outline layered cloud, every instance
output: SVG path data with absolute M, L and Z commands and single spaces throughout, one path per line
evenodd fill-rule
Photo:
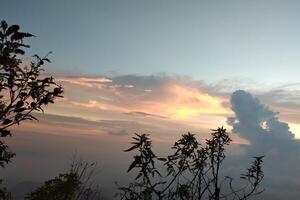
M 109 77 L 57 77 L 65 89 L 65 96 L 64 100 L 53 107 L 50 107 L 48 111 L 53 114 L 77 116 L 83 118 L 91 120 L 106 119 L 123 119 L 129 116 L 144 116 L 155 118 L 174 120 L 191 124 L 207 124 L 206 128 L 226 124 L 226 117 L 232 114 L 229 101 L 230 95 L 237 88 L 243 87 L 249 90 L 273 109 L 281 112 L 279 118 L 284 121 L 289 123 L 291 128 L 296 134 L 300 133 L 299 125 L 300 123 L 300 111 L 297 100 L 299 92 L 299 84 L 279 85 L 273 87 L 266 85 L 255 89 L 254 85 L 247 81 L 238 80 L 234 81 L 230 80 L 225 80 L 218 83 L 211 84 L 207 84 L 201 81 L 195 81 L 188 77 L 157 75 L 148 76 L 126 75 L 127 76 Z
M 112 157 L 122 160 L 124 169 L 128 166 L 128 160 L 121 156 L 121 150 L 127 147 L 132 133 L 150 133 L 158 152 L 165 152 L 180 135 L 188 131 L 197 134 L 200 140 L 205 140 L 209 135 L 209 129 L 219 126 L 226 126 L 234 132 L 232 136 L 236 145 L 232 145 L 231 154 L 238 157 L 231 161 L 236 163 L 231 168 L 240 167 L 242 157 L 247 165 L 250 157 L 258 155 L 266 155 L 265 165 L 266 175 L 269 179 L 268 187 L 273 186 L 268 195 L 268 199 L 276 199 L 277 195 L 274 188 L 281 187 L 280 182 L 285 184 L 293 182 L 300 187 L 298 176 L 294 175 L 300 167 L 298 141 L 295 139 L 297 135 L 297 127 L 300 123 L 300 110 L 297 106 L 297 84 L 255 90 L 250 86 L 251 94 L 242 90 L 234 91 L 238 86 L 247 88 L 248 83 L 233 84 L 229 81 L 211 84 L 193 80 L 188 77 L 168 76 L 164 75 L 146 76 L 129 75 L 114 77 L 58 77 L 65 90 L 65 97 L 58 102 L 46 108 L 46 114 L 38 115 L 39 123 L 25 123 L 17 129 L 12 141 L 9 143 L 18 154 L 16 160 L 19 164 L 5 172 L 7 178 L 14 176 L 16 171 L 20 172 L 16 180 L 26 179 L 22 170 L 16 166 L 25 166 L 29 169 L 39 170 L 27 162 L 28 156 L 38 162 L 51 155 L 58 154 L 51 159 L 55 162 L 60 154 L 60 165 L 62 167 L 66 154 L 71 155 L 76 149 L 86 156 L 95 155 L 92 159 L 105 160 L 103 171 L 108 170 L 113 177 L 120 163 L 108 160 Z M 55 166 L 44 165 L 44 172 L 57 172 Z M 117 180 L 104 177 L 104 183 Z M 285 187 L 284 192 L 291 192 L 291 187 Z M 270 197 L 273 191 L 275 196 Z M 108 186 L 112 187 L 113 183 Z
M 163 76 L 124 76 L 111 79 L 105 78 L 88 78 L 76 77 L 60 78 L 63 84 L 71 88 L 75 86 L 79 96 L 75 96 L 74 90 L 67 90 L 67 95 L 73 97 L 71 103 L 78 106 L 97 108 L 101 110 L 110 110 L 122 112 L 139 112 L 163 116 L 171 118 L 183 119 L 202 114 L 225 114 L 229 112 L 222 105 L 226 100 L 220 97 L 210 95 L 203 89 L 204 85 L 198 85 L 198 87 L 194 87 L 189 80 L 185 80 L 182 78 L 174 78 Z M 86 92 L 90 92 L 88 96 Z
M 185 130 L 207 130 L 214 127 L 226 124 L 226 116 L 231 112 L 228 106 L 228 98 L 221 95 L 215 95 L 209 86 L 199 81 L 194 81 L 187 77 L 179 77 L 162 75 L 150 76 L 144 76 L 129 75 L 109 78 L 105 77 L 58 77 L 58 81 L 65 87 L 65 98 L 53 106 L 49 107 L 47 111 L 51 114 L 78 117 L 89 120 L 133 120 L 142 123 L 151 123 L 155 122 L 158 126 L 164 126 L 161 124 L 175 123 L 183 127 L 183 123 L 187 126 Z M 148 121 L 151 117 L 151 122 Z

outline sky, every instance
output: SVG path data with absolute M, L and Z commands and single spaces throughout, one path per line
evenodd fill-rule
M 25 41 L 32 46 L 26 53 L 26 57 L 37 53 L 42 56 L 52 51 L 50 55 L 51 63 L 47 64 L 45 75 L 51 74 L 64 88 L 64 97 L 46 108 L 44 114 L 36 113 L 40 122 L 27 122 L 14 129 L 15 135 L 7 140 L 17 154 L 15 160 L 5 171 L 4 176 L 15 191 L 20 190 L 18 184 L 29 182 L 35 184 L 55 175 L 66 167 L 66 159 L 75 152 L 79 152 L 86 158 L 99 161 L 103 175 L 101 179 L 104 189 L 110 190 L 114 185 L 114 179 L 127 180 L 122 172 L 127 170 L 129 156 L 121 153 L 129 144 L 131 135 L 136 132 L 151 133 L 153 141 L 157 143 L 156 150 L 163 154 L 180 135 L 189 131 L 195 133 L 201 141 L 209 137 L 209 130 L 221 126 L 226 127 L 233 139 L 233 145 L 229 150 L 231 165 L 230 169 L 238 171 L 252 156 L 266 154 L 266 191 L 262 199 L 281 199 L 288 196 L 294 200 L 300 193 L 295 190 L 300 184 L 297 171 L 300 165 L 300 147 L 298 141 L 300 137 L 300 79 L 300 63 L 298 52 L 300 52 L 299 1 L 260 0 L 246 1 L 183 1 L 169 0 L 133 1 L 129 0 L 85 1 L 70 0 L 30 1 L 3 0 L 0 9 L 0 19 L 4 19 L 10 24 L 19 24 L 22 30 L 37 36 Z
M 81 75 L 119 75 L 130 74 L 149 75 L 160 73 L 187 75 L 195 79 L 205 80 L 211 82 L 226 79 L 250 79 L 254 81 L 272 84 L 279 82 L 297 81 L 299 70 L 299 62 L 298 58 L 300 29 L 298 25 L 300 1 L 265 0 L 243 1 L 178 1 L 174 0 L 134 1 L 130 0 L 122 1 L 91 1 L 84 2 L 75 0 L 29 1 L 4 0 L 1 9 L 1 16 L 11 23 L 16 23 L 38 36 L 30 41 L 33 47 L 30 51 L 43 55 L 49 51 L 53 51 L 51 67 L 58 73 Z

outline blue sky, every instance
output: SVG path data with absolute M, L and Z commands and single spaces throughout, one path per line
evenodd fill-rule
M 300 49 L 300 1 L 278 0 L 222 0 L 218 1 L 158 0 L 109 0 L 105 1 L 93 0 L 1 0 L 0 19 L 4 19 L 10 24 L 19 24 L 22 30 L 38 36 L 25 42 L 32 46 L 27 52 L 28 56 L 35 54 L 45 55 L 50 51 L 54 51 L 50 58 L 52 62 L 46 68 L 64 88 L 64 98 L 57 100 L 54 105 L 48 105 L 43 115 L 35 113 L 40 122 L 26 122 L 13 131 L 15 135 L 9 139 L 8 143 L 17 153 L 16 159 L 3 173 L 10 186 L 23 181 L 44 181 L 65 169 L 66 159 L 78 151 L 86 158 L 101 162 L 103 190 L 109 193 L 128 166 L 128 157 L 120 152 L 128 147 L 130 137 L 135 133 L 150 133 L 160 152 L 164 152 L 181 134 L 189 131 L 204 139 L 209 137 L 209 129 L 224 126 L 229 130 L 234 144 L 229 154 L 237 159 L 250 158 L 255 155 L 266 155 L 266 190 L 262 199 L 295 199 L 299 198 L 300 138 L 300 59 L 299 55 Z M 241 167 L 238 159 L 232 166 Z
M 66 0 L 62 1 L 53 0 L 49 1 L 21 1 L 11 0 L 3 2 L 0 9 L 2 17 L 10 23 L 20 24 L 24 30 L 33 33 L 39 37 L 29 40 L 32 47 L 29 53 L 37 53 L 43 55 L 50 51 L 55 52 L 51 56 L 53 69 L 57 74 L 72 75 L 107 75 L 111 76 L 129 74 L 147 75 L 159 73 L 187 75 L 197 80 L 204 80 L 210 82 L 226 79 L 239 79 L 248 78 L 254 81 L 269 83 L 296 82 L 299 74 L 300 30 L 298 21 L 299 17 L 300 1 L 177 1 L 173 0 L 145 1 L 70 1 Z

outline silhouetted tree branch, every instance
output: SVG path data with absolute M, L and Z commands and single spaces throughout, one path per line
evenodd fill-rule
M 32 114 L 33 111 L 39 112 L 43 111 L 43 107 L 50 103 L 54 103 L 54 99 L 61 96 L 63 92 L 62 87 L 54 81 L 52 77 L 43 76 L 41 73 L 45 62 L 50 62 L 46 55 L 43 59 L 37 55 L 33 55 L 33 59 L 26 60 L 23 56 L 25 52 L 24 48 L 28 48 L 31 47 L 23 42 L 24 38 L 33 37 L 32 34 L 20 31 L 20 27 L 17 25 L 13 25 L 9 26 L 5 21 L 1 21 L 0 28 L 0 137 L 4 137 L 12 135 L 9 128 L 17 124 L 18 125 L 25 120 L 37 120 Z M 15 154 L 10 152 L 8 147 L 1 140 L 0 147 L 0 166 L 4 167 L 4 163 L 8 163 Z
M 152 143 L 147 134 L 136 134 L 134 138 L 133 146 L 126 150 L 126 152 L 137 150 L 138 154 L 135 155 L 133 161 L 129 167 L 128 172 L 134 169 L 139 171 L 134 181 L 130 183 L 128 187 L 120 187 L 120 196 L 122 200 L 150 200 L 154 199 L 185 200 L 193 200 L 208 199 L 212 200 L 229 199 L 245 200 L 259 194 L 264 190 L 259 186 L 264 176 L 262 169 L 263 156 L 255 157 L 253 163 L 241 177 L 246 183 L 239 188 L 235 188 L 232 183 L 234 178 L 228 177 L 220 177 L 220 172 L 223 160 L 226 158 L 225 151 L 225 147 L 230 144 L 231 140 L 225 129 L 222 127 L 212 131 L 210 139 L 206 140 L 205 146 L 201 145 L 196 139 L 194 135 L 190 133 L 184 134 L 173 146 L 174 153 L 164 158 L 158 157 L 152 150 Z M 160 162 L 165 168 L 166 174 L 164 171 L 157 168 L 157 162 Z M 224 183 L 228 180 L 227 194 L 224 193 Z
M 61 86 L 55 82 L 52 77 L 44 76 L 42 74 L 44 62 L 51 62 L 46 56 L 42 58 L 36 55 L 29 59 L 24 57 L 25 51 L 24 49 L 31 47 L 23 42 L 23 40 L 29 37 L 33 37 L 33 35 L 29 33 L 20 31 L 20 27 L 17 25 L 13 25 L 9 26 L 4 20 L 0 22 L 0 137 L 3 138 L 11 135 L 9 128 L 15 125 L 19 125 L 22 121 L 29 120 L 37 120 L 32 114 L 33 111 L 38 112 L 43 112 L 43 107 L 50 103 L 54 103 L 55 98 L 62 97 L 63 90 Z M 0 140 L 0 167 L 4 167 L 15 155 L 4 142 L 3 140 Z M 1 194 L 6 192 L 0 190 L 0 198 L 5 200 L 6 196 Z

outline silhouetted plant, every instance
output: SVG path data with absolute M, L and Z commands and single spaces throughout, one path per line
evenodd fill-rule
M 96 163 L 91 163 L 82 161 L 81 159 L 77 159 L 72 162 L 70 169 L 67 173 L 59 174 L 59 176 L 45 182 L 42 186 L 38 188 L 34 191 L 27 195 L 26 199 L 31 200 L 46 200 L 44 199 L 51 200 L 100 200 L 100 192 L 97 186 L 94 185 L 93 178 L 95 174 L 96 167 Z
M 5 188 L 7 187 L 3 187 L 1 186 L 0 191 L 0 199 L 3 200 L 10 200 L 11 199 L 11 195 L 7 189 Z M 0 180 L 0 186 L 1 184 L 2 186 L 3 180 Z
M 134 138 L 133 146 L 124 151 L 126 152 L 136 150 L 139 152 L 134 157 L 133 161 L 129 167 L 128 172 L 137 169 L 138 173 L 134 181 L 130 183 L 128 187 L 120 187 L 120 195 L 122 200 L 137 200 L 168 199 L 173 200 L 177 199 L 184 200 L 195 200 L 206 199 L 210 200 L 229 199 L 245 200 L 262 192 L 260 184 L 264 176 L 261 166 L 263 161 L 263 156 L 259 157 L 255 157 L 254 161 L 246 173 L 241 175 L 241 180 L 246 182 L 244 186 L 237 188 L 233 187 L 233 178 L 226 176 L 221 179 L 220 172 L 222 163 L 225 158 L 225 147 L 230 144 L 231 140 L 224 127 L 212 130 L 211 139 L 207 139 L 204 146 L 198 142 L 194 135 L 190 133 L 184 134 L 173 146 L 174 153 L 164 158 L 160 158 L 153 153 L 152 148 L 152 143 L 147 134 L 136 134 Z M 157 166 L 159 161 L 164 168 L 163 170 L 159 170 Z M 225 181 L 227 184 L 227 188 L 223 189 Z
M 20 27 L 17 25 L 13 25 L 9 26 L 5 21 L 1 21 L 0 28 L 0 137 L 4 137 L 12 135 L 9 128 L 25 120 L 37 120 L 32 114 L 32 111 L 43 112 L 43 107 L 49 103 L 54 103 L 54 99 L 57 97 L 61 97 L 63 91 L 61 86 L 55 82 L 53 78 L 51 77 L 40 75 L 44 68 L 42 68 L 45 62 L 50 62 L 46 55 L 46 57 L 42 58 L 37 55 L 33 55 L 34 59 L 29 59 L 22 56 L 25 54 L 24 48 L 29 48 L 30 46 L 23 43 L 24 38 L 33 37 L 32 34 L 20 31 Z M 4 143 L 3 141 L 0 141 L 0 166 L 4 168 L 4 164 L 9 162 L 14 155 Z
M 37 55 L 33 55 L 34 59 L 29 59 L 24 57 L 25 51 L 23 49 L 31 47 L 28 45 L 23 43 L 23 39 L 34 36 L 32 34 L 20 31 L 20 27 L 16 25 L 7 26 L 9 25 L 4 20 L 0 22 L 0 139 L 11 135 L 9 128 L 17 124 L 18 125 L 25 120 L 37 120 L 32 114 L 33 110 L 37 112 L 43 111 L 43 107 L 49 103 L 54 103 L 54 99 L 61 96 L 63 92 L 62 87 L 54 81 L 55 80 L 51 77 L 41 75 L 44 63 L 50 61 L 47 57 L 41 58 Z M 0 167 L 4 167 L 15 155 L 4 142 L 3 140 L 0 140 Z M 5 199 L 7 193 L 4 189 L 0 189 L 0 199 Z

